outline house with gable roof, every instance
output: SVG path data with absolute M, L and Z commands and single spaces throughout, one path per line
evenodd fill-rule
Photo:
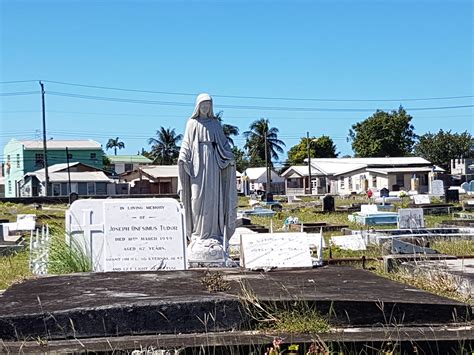
M 344 195 L 354 193 L 363 193 L 369 189 L 378 190 L 385 188 L 394 191 L 404 190 L 408 191 L 415 187 L 421 193 L 428 193 L 430 176 L 434 172 L 441 172 L 445 171 L 423 158 L 417 157 L 388 157 L 386 158 L 311 158 L 311 179 L 313 193 L 320 194 L 330 193 Z M 292 166 L 281 174 L 285 179 L 286 194 L 304 195 L 309 193 L 309 170 L 307 166 Z M 415 183 L 412 187 L 412 178 Z

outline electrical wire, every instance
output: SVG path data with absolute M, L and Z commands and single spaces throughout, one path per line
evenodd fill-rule
M 253 110 L 291 111 L 300 112 L 308 111 L 309 112 L 316 112 L 320 111 L 325 112 L 363 112 L 380 110 L 381 109 L 368 108 L 322 108 L 300 107 L 265 106 L 239 105 L 216 105 L 217 107 L 222 108 L 242 109 Z M 50 95 L 92 100 L 128 103 L 157 105 L 174 106 L 183 106 L 194 107 L 193 103 L 174 102 L 166 101 L 158 101 L 138 99 L 134 99 L 110 97 L 88 95 L 51 91 L 46 92 Z M 474 105 L 456 105 L 454 106 L 429 107 L 405 108 L 406 111 L 438 110 L 466 108 L 474 107 Z M 384 111 L 390 111 L 394 109 L 382 109 Z

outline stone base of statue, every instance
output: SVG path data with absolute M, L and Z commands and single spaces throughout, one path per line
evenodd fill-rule
M 228 267 L 228 254 L 223 245 L 222 238 L 217 239 L 213 238 L 204 239 L 198 238 L 193 238 L 191 242 L 188 246 L 188 260 L 190 268 L 201 267 Z

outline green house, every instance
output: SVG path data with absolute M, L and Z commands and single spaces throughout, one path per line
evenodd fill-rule
M 5 197 L 20 197 L 19 185 L 26 173 L 35 171 L 44 168 L 44 159 L 43 142 L 39 140 L 35 141 L 20 141 L 12 138 L 4 147 L 4 156 L 6 160 L 4 169 L 5 177 Z M 66 147 L 69 155 L 69 162 L 78 162 L 101 169 L 103 168 L 103 153 L 101 145 L 93 140 L 49 140 L 47 143 L 47 154 L 48 166 L 68 162 L 68 157 L 66 153 Z

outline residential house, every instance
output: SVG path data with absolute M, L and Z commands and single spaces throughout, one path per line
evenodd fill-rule
M 4 146 L 5 168 L 5 197 L 18 197 L 20 193 L 18 185 L 19 183 L 27 173 L 36 171 L 44 167 L 44 159 L 43 142 L 39 140 L 35 141 L 20 140 L 12 139 Z M 100 143 L 90 140 L 49 140 L 47 143 L 47 154 L 48 166 L 62 163 L 73 162 L 80 162 L 90 166 L 102 169 L 103 165 L 103 153 Z M 66 147 L 68 151 L 68 156 L 66 153 Z M 52 195 L 50 190 L 48 195 Z
M 267 168 L 263 167 L 257 167 L 253 168 L 248 168 L 243 172 L 241 177 L 243 184 L 243 192 L 247 195 L 254 191 L 261 190 L 267 191 Z M 280 176 L 272 169 L 270 169 L 270 177 L 271 193 L 276 194 L 281 194 L 285 193 L 285 179 Z
M 115 172 L 117 174 L 122 174 L 125 172 L 133 171 L 134 170 L 141 166 L 149 165 L 153 163 L 152 160 L 142 155 L 111 155 L 106 157 L 110 160 L 110 170 Z
M 318 194 L 330 193 L 343 195 L 354 193 L 363 193 L 369 189 L 376 190 L 387 188 L 394 191 L 415 189 L 422 193 L 428 192 L 430 180 L 430 173 L 435 171 L 442 172 L 441 168 L 436 167 L 428 161 L 419 157 L 389 157 L 385 158 L 319 158 L 311 159 L 311 171 L 313 191 L 316 190 Z M 309 193 L 308 166 L 292 166 L 282 174 L 285 180 L 287 194 L 304 194 Z
M 148 165 L 146 166 L 141 166 L 131 171 L 126 172 L 120 175 L 120 180 L 128 182 L 130 185 L 129 194 L 177 194 L 178 178 L 178 165 Z
M 67 196 L 71 193 L 90 196 L 115 194 L 115 184 L 101 169 L 78 162 L 57 164 L 48 167 L 49 185 L 50 196 Z M 45 168 L 32 172 L 26 173 L 22 180 L 18 182 L 19 194 L 20 197 L 24 197 L 45 196 Z

